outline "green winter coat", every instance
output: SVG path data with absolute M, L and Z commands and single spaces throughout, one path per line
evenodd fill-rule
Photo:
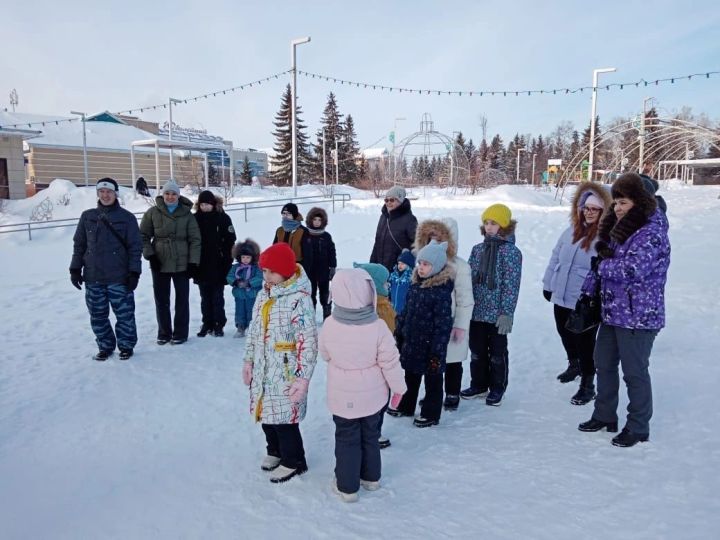
M 161 273 L 173 273 L 186 271 L 188 263 L 200 264 L 201 244 L 201 235 L 195 217 L 191 212 L 193 203 L 183 196 L 179 196 L 179 204 L 175 211 L 171 214 L 168 210 L 162 196 L 157 196 L 156 201 L 156 206 L 150 208 L 144 215 L 141 221 L 140 230 L 143 241 L 143 257 L 148 260 L 156 254 L 161 263 Z

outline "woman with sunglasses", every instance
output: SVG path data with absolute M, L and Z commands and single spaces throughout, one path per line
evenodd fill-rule
M 595 371 L 593 356 L 597 330 L 596 326 L 581 334 L 574 334 L 564 327 L 580 296 L 583 282 L 591 267 L 591 258 L 597 255 L 595 246 L 601 217 L 611 202 L 610 194 L 600 185 L 589 182 L 583 182 L 576 191 L 571 203 L 570 225 L 561 235 L 554 248 L 543 281 L 543 294 L 546 300 L 554 304 L 554 314 L 557 330 L 568 358 L 568 368 L 556 377 L 563 383 L 568 383 L 581 376 L 580 388 L 571 399 L 571 403 L 577 405 L 585 405 L 595 397 L 594 377 Z
M 404 248 L 411 249 L 416 234 L 417 220 L 412 212 L 410 202 L 406 197 L 406 190 L 400 186 L 393 186 L 386 193 L 376 232 L 375 241 L 369 262 L 381 264 L 387 268 L 388 272 L 392 272 L 400 254 Z

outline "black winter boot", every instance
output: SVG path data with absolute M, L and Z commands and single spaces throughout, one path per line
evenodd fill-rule
M 568 366 L 566 370 L 558 375 L 557 378 L 561 383 L 566 383 L 574 381 L 577 377 L 581 375 L 579 358 L 572 358 L 568 360 Z
M 216 337 L 223 337 L 224 335 L 224 323 L 216 323 L 213 328 L 212 334 Z
M 327 304 L 323 304 L 322 307 L 323 316 L 323 320 L 328 318 L 331 314 L 331 304 L 329 303 Z
M 203 324 L 200 330 L 198 331 L 197 336 L 200 337 L 205 337 L 211 329 L 211 325 L 207 324 Z
M 592 375 L 582 375 L 579 389 L 571 399 L 570 402 L 575 405 L 585 405 L 594 399 L 596 395 L 594 383 L 594 374 Z

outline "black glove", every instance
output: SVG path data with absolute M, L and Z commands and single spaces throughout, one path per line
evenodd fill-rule
M 81 285 L 83 284 L 83 280 L 80 269 L 70 269 L 70 279 L 73 286 L 79 290 L 82 289 Z
M 599 260 L 612 258 L 614 254 L 614 250 L 604 241 L 601 240 L 596 243 L 596 252 L 597 250 Z
M 196 263 L 188 263 L 187 266 L 187 271 L 188 277 L 193 279 L 197 277 L 199 268 L 199 265 Z
M 331 280 L 333 279 L 336 272 L 336 268 L 331 268 L 333 267 L 329 268 L 329 279 Z
M 543 290 L 543 297 L 544 297 L 546 301 L 551 302 L 552 292 L 547 290 Z
M 592 257 L 591 258 L 591 269 L 593 272 L 597 272 L 599 264 L 602 259 L 602 258 L 598 256 L 594 256 Z
M 156 254 L 152 254 L 148 259 L 151 269 L 154 272 L 160 272 L 162 265 L 161 261 L 160 260 Z
M 130 272 L 128 277 L 127 280 L 127 288 L 129 292 L 133 291 L 137 288 L 140 276 L 140 274 L 136 272 Z

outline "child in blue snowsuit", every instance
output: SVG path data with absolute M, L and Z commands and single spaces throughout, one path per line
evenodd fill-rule
M 232 286 L 232 291 L 235 301 L 235 324 L 237 329 L 234 337 L 241 338 L 245 336 L 246 329 L 249 327 L 252 316 L 252 311 L 256 297 L 263 284 L 263 276 L 258 261 L 260 250 L 258 244 L 250 239 L 247 239 L 243 242 L 235 244 L 232 251 L 232 256 L 236 261 L 229 270 L 226 281 Z
M 389 278 L 389 285 L 390 289 L 389 294 L 395 312 L 399 315 L 402 311 L 405 305 L 406 297 L 411 284 L 412 274 L 415 264 L 415 258 L 411 251 L 405 248 L 398 257 L 398 261 Z

